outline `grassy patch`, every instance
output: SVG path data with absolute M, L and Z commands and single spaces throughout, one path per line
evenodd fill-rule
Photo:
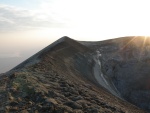
M 12 88 L 14 88 L 18 91 L 23 93 L 20 94 L 24 97 L 28 95 L 30 95 L 36 92 L 42 92 L 46 93 L 48 92 L 43 83 L 40 82 L 37 77 L 32 74 L 29 72 L 19 72 L 21 73 L 17 73 L 15 78 L 13 79 L 12 83 L 11 87 L 12 85 Z

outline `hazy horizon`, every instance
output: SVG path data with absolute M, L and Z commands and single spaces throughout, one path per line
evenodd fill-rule
M 92 41 L 97 41 L 126 36 L 143 35 L 150 35 L 149 29 L 150 23 L 149 21 L 150 19 L 149 13 L 150 9 L 148 0 L 137 0 L 139 1 L 124 0 L 120 1 L 120 0 L 85 0 L 39 0 L 0 0 L 0 53 L 0 73 L 7 71 L 34 54 L 45 47 L 63 36 L 69 36 L 69 37 L 77 40 Z

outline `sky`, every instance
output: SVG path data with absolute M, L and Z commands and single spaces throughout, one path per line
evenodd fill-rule
M 63 36 L 69 36 L 69 37 L 77 40 L 92 41 L 97 41 L 126 36 L 136 36 L 143 35 L 145 36 L 150 35 L 149 26 L 150 28 L 150 13 L 149 0 L 0 0 L 0 73 L 5 71 L 11 68 L 34 54 L 49 44 Z

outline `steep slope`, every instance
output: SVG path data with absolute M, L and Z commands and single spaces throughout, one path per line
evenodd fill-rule
M 31 57 L 5 74 L 1 76 L 0 83 L 1 83 L 0 92 L 1 98 L 0 103 L 0 112 L 5 112 L 34 113 L 49 113 L 54 112 L 59 113 L 70 112 L 83 113 L 81 112 L 96 113 L 107 113 L 111 112 L 120 113 L 145 113 L 141 109 L 123 100 L 121 95 L 115 82 L 110 78 L 105 75 L 103 67 L 105 65 L 101 58 L 103 54 L 98 51 L 101 47 L 97 43 L 93 47 L 93 43 L 78 42 L 67 37 L 63 37 Z
M 149 99 L 150 92 L 149 81 L 150 77 L 149 72 L 150 74 L 150 62 L 149 64 L 150 56 L 150 38 L 146 37 L 142 37 L 138 36 L 139 37 L 127 37 L 110 40 L 108 40 L 100 42 L 80 42 L 88 47 L 90 47 L 94 51 L 98 51 L 102 54 L 101 55 L 100 59 L 102 64 L 102 71 L 105 76 L 109 78 L 117 89 L 123 99 L 124 99 L 139 107 L 144 109 L 150 112 L 150 106 L 149 108 L 150 102 L 150 97 Z

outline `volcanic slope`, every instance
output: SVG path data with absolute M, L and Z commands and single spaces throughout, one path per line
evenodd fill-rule
M 149 76 L 150 70 L 150 39 L 149 37 L 141 36 L 135 36 L 133 37 L 125 37 L 114 39 L 104 41 L 96 42 L 80 42 L 84 45 L 96 51 L 101 54 L 100 55 L 99 59 L 101 62 L 101 71 L 107 82 L 110 81 L 119 93 L 120 97 L 137 106 L 150 112 L 150 80 L 150 74 Z
M 102 55 L 99 50 L 95 49 L 96 46 L 93 46 L 94 43 L 84 42 L 79 42 L 74 40 L 67 37 L 63 37 L 34 55 L 5 74 L 1 75 L 0 82 L 0 94 L 1 98 L 0 103 L 0 113 L 6 112 L 15 113 L 53 113 L 51 112 L 60 113 L 68 112 L 71 113 L 112 113 L 143 113 L 146 112 L 137 107 L 129 103 L 122 98 L 121 94 L 116 86 L 117 86 L 113 80 L 108 78 L 102 70 L 104 65 L 101 61 Z

